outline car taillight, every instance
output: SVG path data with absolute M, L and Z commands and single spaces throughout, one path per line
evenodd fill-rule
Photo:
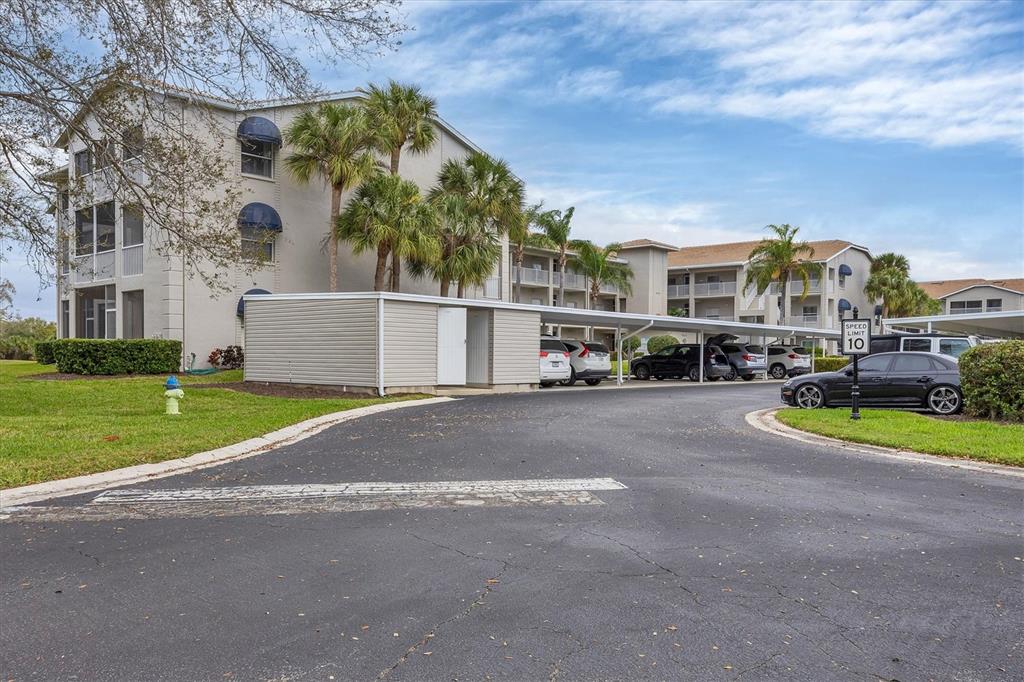
M 744 361 L 748 361 L 748 362 L 753 360 L 753 357 L 749 354 L 744 354 L 741 356 Z
M 563 352 L 563 354 L 565 358 L 569 358 L 570 357 L 570 353 L 568 352 Z
M 546 357 L 548 356 L 548 352 L 543 350 L 541 350 L 539 354 L 540 354 L 540 357 Z
M 790 359 L 794 359 L 794 360 L 799 358 L 800 357 L 796 354 L 791 353 L 786 356 Z
M 589 349 L 584 345 L 586 344 L 581 344 L 582 350 L 579 355 L 579 357 L 584 358 L 582 357 L 587 357 L 589 353 Z

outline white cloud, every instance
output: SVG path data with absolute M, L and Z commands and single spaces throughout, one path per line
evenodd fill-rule
M 600 68 L 588 68 L 564 73 L 559 79 L 556 85 L 557 92 L 562 96 L 568 98 L 603 98 L 614 94 L 621 86 L 622 73 L 616 69 Z

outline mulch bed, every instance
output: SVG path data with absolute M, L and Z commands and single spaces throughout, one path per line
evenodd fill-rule
M 227 389 L 264 396 L 292 398 L 312 398 L 327 399 L 350 398 L 366 398 L 375 397 L 368 391 L 364 393 L 356 393 L 352 391 L 344 391 L 339 388 L 327 386 L 321 386 L 286 384 L 250 382 L 222 382 L 218 383 L 185 384 L 182 389 L 204 388 Z

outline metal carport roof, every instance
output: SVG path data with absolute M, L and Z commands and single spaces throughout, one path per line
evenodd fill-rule
M 1019 311 L 1006 311 L 941 315 L 899 318 L 888 318 L 883 320 L 883 328 L 907 327 L 932 331 L 941 331 L 1004 338 L 1024 338 L 1024 310 Z

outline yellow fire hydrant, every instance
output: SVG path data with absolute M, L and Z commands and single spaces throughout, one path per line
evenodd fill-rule
M 184 393 L 180 386 L 179 382 L 176 376 L 169 376 L 165 384 L 166 414 L 171 415 L 180 415 L 178 401 L 184 398 Z

